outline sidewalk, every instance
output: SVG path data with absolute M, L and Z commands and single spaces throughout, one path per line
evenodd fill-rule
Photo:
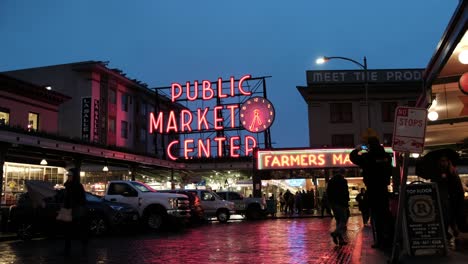
M 450 241 L 453 242 L 449 245 L 448 256 L 415 256 L 401 255 L 399 263 L 423 264 L 456 263 L 468 263 L 468 233 L 464 233 L 459 236 L 458 242 Z M 372 248 L 371 245 L 373 242 L 372 231 L 370 227 L 363 227 L 356 238 L 352 264 L 353 263 L 389 263 L 391 256 L 391 250 L 386 252 Z

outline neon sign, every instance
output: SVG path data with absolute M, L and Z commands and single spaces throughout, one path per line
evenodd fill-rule
M 167 145 L 166 152 L 168 157 L 174 161 L 178 158 L 173 154 L 175 149 L 180 147 L 184 158 L 189 159 L 193 157 L 203 158 L 204 157 L 208 158 L 216 156 L 220 157 L 225 156 L 235 157 L 240 157 L 242 152 L 245 156 L 251 155 L 253 151 L 258 145 L 256 138 L 251 135 L 236 135 L 228 137 L 218 133 L 227 129 L 236 129 L 243 119 L 238 119 L 239 113 L 245 105 L 237 103 L 221 103 L 221 98 L 225 99 L 241 96 L 249 97 L 253 93 L 244 88 L 244 82 L 251 79 L 251 75 L 245 75 L 236 81 L 234 77 L 230 77 L 229 81 L 223 81 L 220 77 L 216 82 L 212 82 L 205 80 L 201 81 L 187 82 L 183 85 L 179 83 L 172 83 L 170 90 L 171 101 L 176 102 L 182 100 L 189 102 L 200 100 L 204 101 L 217 100 L 216 105 L 209 107 L 199 107 L 192 111 L 188 109 L 184 109 L 177 111 L 171 110 L 168 112 L 150 113 L 149 118 L 149 133 L 170 134 L 185 134 L 195 132 L 214 133 L 216 137 L 204 138 L 190 138 L 181 140 L 177 139 L 172 141 Z M 255 115 L 262 125 L 252 130 L 247 129 L 248 131 L 257 133 L 263 131 L 269 127 L 274 120 L 274 116 L 262 115 L 269 119 L 264 120 L 261 115 L 266 111 L 262 110 Z M 264 98 L 260 97 L 254 97 L 256 105 L 259 99 L 263 102 L 270 111 L 266 114 L 274 113 L 272 104 Z M 241 115 L 243 117 L 250 115 L 250 112 L 243 111 Z M 223 87 L 223 82 L 229 82 L 229 88 Z M 257 110 L 262 108 L 258 107 Z
M 286 150 L 259 150 L 257 153 L 257 170 L 278 169 L 295 169 L 318 168 L 341 167 L 356 167 L 349 159 L 349 154 L 353 149 L 350 148 L 346 149 L 308 149 Z M 385 148 L 386 152 L 393 153 L 392 148 Z

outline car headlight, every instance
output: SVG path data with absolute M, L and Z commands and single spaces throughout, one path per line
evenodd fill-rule
M 125 209 L 125 207 L 117 205 L 110 205 L 111 208 L 116 211 L 120 211 L 124 209 Z
M 177 198 L 169 198 L 168 200 L 169 206 L 173 209 L 177 208 L 177 203 L 178 205 L 177 200 Z

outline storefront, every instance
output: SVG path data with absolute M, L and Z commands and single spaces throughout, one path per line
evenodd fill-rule
M 436 50 L 429 63 L 424 74 L 424 92 L 420 95 L 417 105 L 418 107 L 427 108 L 429 113 L 428 118 L 429 119 L 426 130 L 425 153 L 431 150 L 439 148 L 450 148 L 456 150 L 460 157 L 459 164 L 456 164 L 463 183 L 468 187 L 468 74 L 468 36 L 467 32 L 468 22 L 468 14 L 467 1 L 460 1 L 438 45 Z

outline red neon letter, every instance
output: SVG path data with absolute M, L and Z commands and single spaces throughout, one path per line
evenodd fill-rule
M 238 157 L 240 156 L 238 152 L 236 151 L 240 149 L 240 146 L 235 144 L 236 139 L 237 141 L 241 139 L 240 138 L 239 136 L 234 136 L 230 138 L 230 156 L 233 157 Z
M 231 76 L 230 79 L 230 94 L 232 97 L 235 96 L 235 80 L 233 76 Z
M 182 94 L 182 90 L 183 92 L 181 85 L 178 83 L 172 83 L 171 88 L 172 103 L 173 102 L 175 102 L 177 98 L 179 98 Z M 177 88 L 177 93 L 176 91 Z
M 239 80 L 238 85 L 239 92 L 244 95 L 249 96 L 253 93 L 249 91 L 244 91 L 242 86 L 244 81 L 252 77 L 250 76 L 252 75 L 246 75 L 244 76 Z
M 217 86 L 218 96 L 220 98 L 224 98 L 228 97 L 227 95 L 222 93 L 223 88 L 222 85 L 222 79 L 220 78 L 218 78 L 218 82 L 217 84 L 218 88 Z
M 222 112 L 223 106 L 215 106 L 213 111 L 214 113 L 214 126 L 215 130 L 219 130 L 223 129 L 223 118 L 218 116 L 222 115 Z
M 169 133 L 171 129 L 172 130 L 175 132 L 178 132 L 177 122 L 176 119 L 175 114 L 173 110 L 171 110 L 169 114 L 168 122 L 167 124 L 166 133 Z
M 189 101 L 193 101 L 197 99 L 198 95 L 198 81 L 195 81 L 194 84 L 194 95 L 192 98 L 190 95 L 190 86 L 191 88 L 190 82 L 186 82 L 186 90 L 187 98 Z
M 206 114 L 208 113 L 209 109 L 209 107 L 207 107 L 203 112 L 203 114 L 201 114 L 201 108 L 197 109 L 198 126 L 198 130 L 202 130 L 201 125 L 204 124 L 206 130 L 209 130 L 209 126 L 207 121 L 206 118 Z
M 203 140 L 202 139 L 198 139 L 198 156 L 199 158 L 202 157 L 202 151 L 205 156 L 205 157 L 209 158 L 211 155 L 211 143 L 210 139 L 206 139 L 206 144 L 203 144 Z
M 245 135 L 245 155 L 248 156 L 250 156 L 249 155 L 257 145 L 257 143 L 256 139 L 252 136 L 247 135 L 246 137 Z M 249 142 L 253 143 L 252 144 L 252 147 L 249 147 Z
M 203 100 L 211 100 L 214 96 L 214 91 L 211 86 L 211 82 L 206 80 L 202 81 L 202 96 Z M 208 94 L 210 95 L 207 95 Z
M 190 132 L 192 131 L 191 124 L 193 119 L 193 115 L 192 114 L 189 110 L 185 109 L 182 109 L 180 115 L 181 113 L 181 130 L 182 132 L 186 131 Z M 187 121 L 186 120 L 185 116 L 188 116 L 189 117 Z M 187 130 L 184 129 L 186 128 Z
M 239 105 L 235 104 L 231 104 L 233 105 L 227 105 L 227 108 L 230 109 L 231 115 L 231 128 L 235 128 L 236 125 L 235 120 L 236 115 L 235 114 L 235 109 L 239 108 Z
M 214 140 L 217 141 L 218 147 L 218 157 L 222 157 L 223 143 L 226 139 L 225 137 L 215 137 Z
M 172 141 L 171 144 L 170 142 L 167 148 L 167 153 L 168 157 L 172 160 L 177 160 L 177 157 L 174 157 L 171 152 L 172 152 L 172 146 L 179 143 L 179 141 L 178 140 L 174 140 L 176 141 Z
M 159 133 L 162 134 L 163 132 L 163 112 L 159 112 L 158 115 L 157 122 L 155 119 L 154 114 L 152 111 L 150 114 L 150 134 L 151 134 L 159 129 Z
M 193 144 L 194 139 L 186 139 L 184 142 L 184 155 L 185 159 L 188 159 L 189 158 L 188 155 L 189 152 L 193 152 L 193 148 L 189 148 L 188 145 L 189 143 Z

